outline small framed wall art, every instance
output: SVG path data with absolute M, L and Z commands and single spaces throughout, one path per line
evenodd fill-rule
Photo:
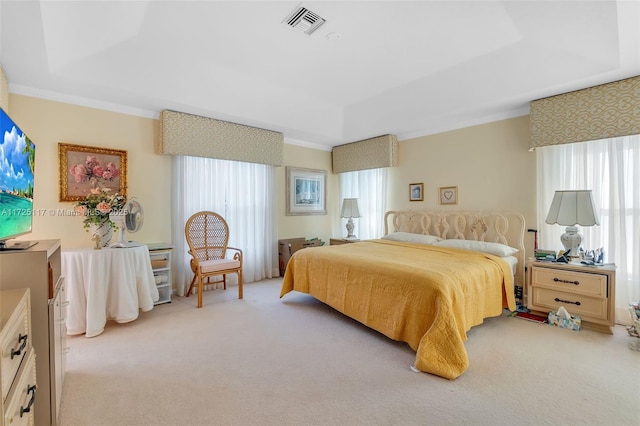
M 439 187 L 439 199 L 441 205 L 450 204 L 458 204 L 458 190 L 456 186 L 451 186 L 447 187 Z
M 409 200 L 412 201 L 423 201 L 423 194 L 424 184 L 422 183 L 413 183 L 409 184 Z
M 303 215 L 326 214 L 326 187 L 327 171 L 292 167 L 286 166 L 286 215 Z

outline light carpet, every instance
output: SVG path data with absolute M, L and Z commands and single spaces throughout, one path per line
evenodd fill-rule
M 570 331 L 505 316 L 488 319 L 468 333 L 469 369 L 455 381 L 409 370 L 416 355 L 406 344 L 393 341 L 340 314 L 307 295 L 293 292 L 279 300 L 281 278 L 245 285 L 245 299 L 237 300 L 237 289 L 205 291 L 203 308 L 195 309 L 196 298 L 175 298 L 171 304 L 159 305 L 127 325 L 109 322 L 103 334 L 93 338 L 69 335 L 66 377 L 59 419 L 60 426 L 91 425 L 458 425 L 640 425 L 640 353 L 627 348 L 632 339 L 623 326 L 617 326 L 613 336 L 586 330 Z

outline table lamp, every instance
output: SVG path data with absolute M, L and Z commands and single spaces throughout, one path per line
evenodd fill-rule
M 578 257 L 578 253 L 582 240 L 582 236 L 575 225 L 590 226 L 599 225 L 599 221 L 593 199 L 591 190 L 569 190 L 567 191 L 556 191 L 550 207 L 549 212 L 545 221 L 548 224 L 558 224 L 566 226 L 565 232 L 560 239 L 566 251 L 570 249 L 570 257 Z
M 346 239 L 356 239 L 357 237 L 353 234 L 354 228 L 354 223 L 352 218 L 359 218 L 360 216 L 358 205 L 357 198 L 344 198 L 341 211 L 341 218 L 348 218 L 346 226 L 347 231 L 348 235 L 347 235 Z

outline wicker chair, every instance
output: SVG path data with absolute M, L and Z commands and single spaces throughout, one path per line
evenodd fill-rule
M 209 211 L 201 211 L 191 216 L 187 221 L 185 227 L 185 234 L 189 249 L 189 253 L 192 257 L 190 263 L 194 276 L 185 297 L 190 295 L 194 286 L 198 286 L 198 293 L 197 308 L 202 307 L 203 285 L 222 283 L 226 291 L 226 274 L 235 273 L 238 277 L 238 298 L 243 299 L 242 274 L 242 250 L 228 246 L 229 234 L 229 228 L 227 223 L 219 214 Z M 228 249 L 233 252 L 233 259 L 226 259 Z M 212 281 L 212 278 L 221 276 L 223 278 Z

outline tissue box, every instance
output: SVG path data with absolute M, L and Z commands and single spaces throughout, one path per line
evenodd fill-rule
M 552 311 L 548 315 L 548 321 L 549 325 L 554 326 L 561 328 L 565 328 L 570 329 L 575 331 L 579 331 L 581 326 L 581 317 L 577 316 L 571 316 L 571 319 L 567 319 L 567 318 L 563 316 L 559 316 L 557 313 Z

